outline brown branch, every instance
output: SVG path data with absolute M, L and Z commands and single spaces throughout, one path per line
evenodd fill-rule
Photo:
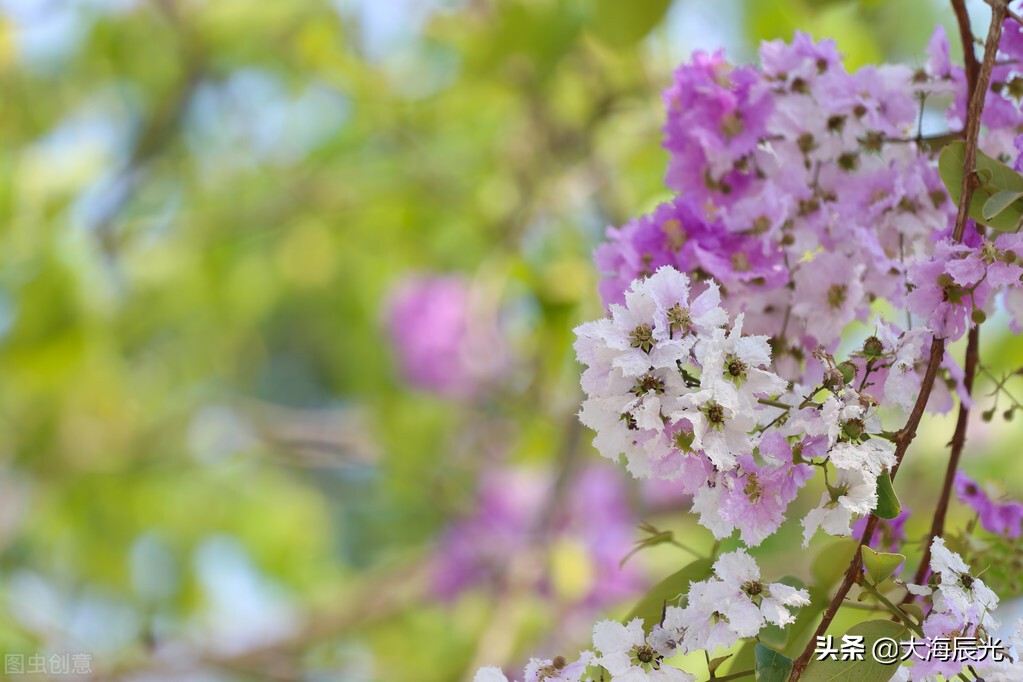
M 1007 16 L 1011 18 L 1018 23 L 1023 24 L 1023 17 L 1009 9 L 1006 9 Z
M 964 0 L 950 0 L 956 17 L 959 30 L 961 43 L 963 47 L 965 68 L 968 85 L 968 92 L 973 93 L 976 89 L 976 84 L 979 72 L 979 67 L 973 47 L 974 41 L 969 15 Z
M 960 402 L 956 426 L 951 442 L 951 449 L 945 478 L 928 537 L 924 545 L 924 552 L 913 581 L 920 585 L 925 579 L 930 557 L 930 545 L 933 538 L 942 536 L 956 471 L 964 448 L 970 410 L 966 402 Z M 967 395 L 971 394 L 979 357 L 979 326 L 971 329 L 968 338 L 968 345 L 966 350 L 963 386 Z M 914 595 L 908 592 L 903 602 L 913 601 Z
M 985 44 L 984 57 L 975 81 L 969 81 L 969 102 L 965 129 L 966 153 L 963 184 L 953 235 L 955 241 L 962 241 L 974 187 L 975 163 L 981 116 L 1006 12 L 1006 2 L 997 0 L 992 3 L 992 16 Z M 812 657 L 818 637 L 825 634 L 852 586 L 860 578 L 861 548 L 872 536 L 880 519 L 872 513 L 842 582 L 825 612 L 820 623 L 801 654 L 794 662 L 790 682 L 798 681 Z M 944 352 L 944 340 L 934 337 L 931 344 L 929 359 L 918 397 L 904 427 L 896 435 L 895 465 L 890 476 L 894 480 L 905 454 L 913 440 L 929 399 Z M 963 43 L 968 75 L 977 63 L 972 48 L 973 38 L 962 0 L 952 0 L 959 22 Z
M 920 394 L 903 428 L 896 433 L 895 440 L 896 445 L 895 456 L 896 462 L 891 471 L 891 479 L 895 478 L 910 444 L 915 439 L 917 427 L 922 419 L 945 350 L 944 339 L 932 338 L 928 362 L 921 384 Z
M 974 188 L 976 184 L 975 167 L 978 139 L 983 109 L 993 67 L 1007 7 L 1005 0 L 995 0 L 991 4 L 992 10 L 991 22 L 985 44 L 984 57 L 980 67 L 978 78 L 969 91 L 969 101 L 965 130 L 965 154 L 962 190 L 953 237 L 957 241 L 961 241 Z M 972 52 L 972 47 L 968 51 L 964 44 L 964 52 Z

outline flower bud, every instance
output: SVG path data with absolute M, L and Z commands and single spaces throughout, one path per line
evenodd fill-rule
M 864 344 L 862 352 L 865 357 L 871 360 L 875 360 L 881 357 L 884 351 L 884 347 L 883 344 L 879 338 L 875 336 L 872 336 L 867 338 Z
M 971 314 L 971 318 L 974 323 L 979 325 L 983 323 L 987 318 L 985 311 L 979 308 L 975 308 Z
M 856 368 L 855 364 L 848 360 L 839 364 L 837 368 L 841 373 L 845 384 L 852 382 L 856 376 Z

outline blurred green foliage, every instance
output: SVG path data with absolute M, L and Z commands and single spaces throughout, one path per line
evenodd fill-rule
M 663 200 L 660 96 L 675 63 L 722 40 L 736 59 L 749 59 L 759 38 L 789 38 L 795 29 L 835 38 L 853 65 L 894 57 L 918 60 L 935 21 L 949 21 L 943 4 L 919 0 L 901 2 L 521 0 L 416 3 L 410 0 L 81 1 L 7 4 L 0 26 L 0 165 L 0 416 L 0 583 L 8 606 L 0 616 L 0 651 L 29 651 L 60 646 L 98 652 L 94 667 L 107 678 L 166 664 L 149 656 L 165 642 L 185 642 L 227 680 L 279 670 L 284 679 L 460 679 L 478 658 L 480 629 L 498 614 L 483 594 L 444 607 L 424 602 L 418 566 L 445 520 L 472 505 L 475 474 L 494 454 L 517 461 L 548 462 L 571 443 L 579 373 L 571 352 L 572 326 L 600 314 L 590 253 L 605 229 Z M 389 351 L 381 313 L 390 286 L 407 271 L 461 272 L 511 307 L 518 370 L 498 395 L 476 405 L 452 404 L 404 387 Z M 531 649 L 556 618 L 536 599 L 510 643 L 515 657 Z M 241 622 L 294 626 L 284 642 L 216 630 L 224 612 Z M 680 566 L 670 547 L 649 559 L 657 580 Z M 572 624 L 559 641 L 585 640 L 588 624 Z M 222 574 L 258 596 L 224 592 Z

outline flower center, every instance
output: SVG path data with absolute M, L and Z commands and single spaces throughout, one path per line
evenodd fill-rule
M 748 365 L 733 354 L 726 357 L 726 372 L 734 379 L 740 380 L 745 379 L 748 369 Z
M 632 348 L 638 348 L 647 353 L 651 351 L 654 344 L 652 327 L 647 324 L 640 324 L 632 330 L 630 334 L 631 344 Z
M 691 432 L 680 430 L 674 437 L 674 443 L 677 448 L 683 452 L 688 453 L 692 452 L 692 446 L 696 436 Z
M 687 236 L 682 227 L 681 222 L 677 219 L 672 219 L 665 222 L 662 226 L 662 230 L 665 235 L 668 247 L 674 251 L 680 251 L 687 241 Z
M 703 411 L 707 418 L 712 428 L 721 429 L 725 422 L 725 414 L 724 407 L 715 401 L 711 400 L 704 406 Z
M 652 374 L 648 373 L 639 379 L 631 390 L 634 395 L 641 396 L 651 392 L 659 394 L 663 394 L 665 390 L 665 384 L 662 379 Z
M 756 473 L 752 472 L 747 475 L 747 482 L 743 490 L 744 493 L 748 498 L 751 503 L 757 502 L 761 496 L 762 490 L 757 477 Z
M 758 580 L 752 580 L 742 584 L 742 591 L 751 597 L 759 595 L 763 592 L 763 584 Z
M 968 293 L 968 290 L 955 283 L 951 276 L 946 273 L 943 273 L 937 277 L 937 284 L 942 290 L 942 301 L 953 304 L 959 304 Z
M 839 309 L 845 302 L 847 294 L 847 287 L 842 284 L 832 284 L 827 291 L 827 300 L 830 307 L 834 309 Z
M 660 668 L 660 657 L 654 649 L 648 644 L 643 644 L 634 646 L 631 653 L 632 662 L 646 671 L 656 670 Z
M 724 135 L 730 139 L 740 134 L 743 130 L 743 125 L 739 116 L 734 113 L 731 113 L 724 116 L 721 123 L 721 130 Z
M 692 329 L 692 320 L 689 308 L 682 308 L 680 305 L 676 304 L 667 311 L 667 315 L 671 332 L 679 331 L 683 334 L 688 334 Z
M 750 270 L 751 266 L 748 258 L 745 253 L 740 252 L 732 254 L 731 258 L 731 262 L 733 269 L 737 272 L 746 272 Z

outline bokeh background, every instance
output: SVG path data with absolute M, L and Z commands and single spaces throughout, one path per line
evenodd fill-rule
M 95 680 L 467 680 L 482 663 L 519 668 L 529 655 L 571 654 L 586 646 L 594 619 L 627 614 L 646 589 L 712 545 L 670 486 L 641 485 L 598 457 L 574 416 L 580 399 L 572 327 L 602 314 L 590 253 L 607 228 L 664 201 L 660 92 L 692 50 L 724 48 L 734 61 L 750 61 L 761 38 L 790 38 L 796 29 L 836 39 L 850 67 L 889 59 L 919 64 L 935 23 L 954 26 L 947 5 L 938 1 L 647 0 L 0 0 L 0 653 L 88 652 Z M 900 491 L 906 505 L 923 513 L 910 521 L 910 536 L 924 532 L 933 503 L 923 483 L 939 481 L 951 419 L 938 420 L 921 437 Z M 1019 493 L 1020 476 L 1004 463 L 1015 449 L 998 420 L 979 424 L 963 467 Z M 794 528 L 764 543 L 767 573 L 828 574 L 801 552 Z M 1008 334 L 985 336 L 988 355 L 1010 366 L 1020 351 Z M 618 567 L 637 540 L 654 544 Z M 983 31 L 984 3 L 972 8 Z

